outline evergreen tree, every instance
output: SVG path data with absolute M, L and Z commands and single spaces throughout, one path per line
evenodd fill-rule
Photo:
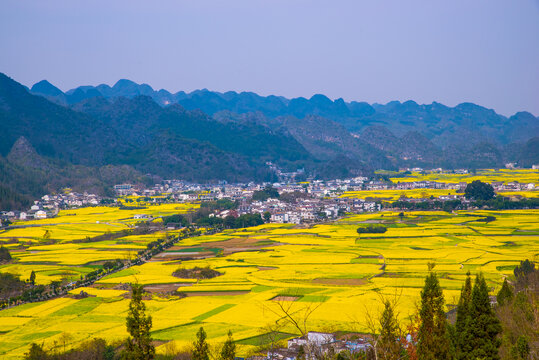
M 29 280 L 32 285 L 36 284 L 35 283 L 35 280 L 36 276 L 35 272 L 32 269 Z
M 499 306 L 502 306 L 511 301 L 513 297 L 513 293 L 506 279 L 505 278 L 502 287 L 498 293 L 497 296 L 497 302 Z
M 421 300 L 420 317 L 421 323 L 418 336 L 418 358 L 421 360 L 442 360 L 449 359 L 449 338 L 447 332 L 447 322 L 444 310 L 444 300 L 443 293 L 436 275 L 434 272 L 430 272 L 426 279 L 424 287 L 421 293 Z
M 142 285 L 136 284 L 131 285 L 132 296 L 126 322 L 127 330 L 131 336 L 127 339 L 125 349 L 122 354 L 123 359 L 129 359 L 142 360 L 153 359 L 155 354 L 155 347 L 151 344 L 152 340 L 150 334 L 150 330 L 152 326 L 152 317 L 145 315 L 145 305 L 142 301 L 143 288 Z
M 235 358 L 236 346 L 233 340 L 232 333 L 229 329 L 228 336 L 228 337 L 221 350 L 219 360 L 234 360 Z
M 194 342 L 193 347 L 193 351 L 192 360 L 209 360 L 209 349 L 208 344 L 206 341 L 207 336 L 202 326 L 197 333 L 197 340 Z
M 390 301 L 386 300 L 384 303 L 384 310 L 380 319 L 380 339 L 378 343 L 378 353 L 380 359 L 387 360 L 399 359 L 404 351 L 399 340 L 400 335 L 400 330 L 397 318 L 392 305 Z
M 482 274 L 478 274 L 476 278 L 472 292 L 472 299 L 469 310 L 469 322 L 466 331 L 469 335 L 470 350 L 467 355 L 466 359 L 474 360 L 477 359 L 490 359 L 494 360 L 499 359 L 498 349 L 500 345 L 500 341 L 497 337 L 502 330 L 500 323 L 495 314 L 491 306 L 486 282 Z
M 464 287 L 462 289 L 457 309 L 456 322 L 455 321 L 454 345 L 457 359 L 465 359 L 467 351 L 469 351 L 469 342 L 465 335 L 469 334 L 466 330 L 472 294 L 472 283 L 470 275 L 468 271 Z

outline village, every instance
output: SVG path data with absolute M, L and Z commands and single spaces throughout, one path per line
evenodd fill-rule
M 376 212 L 381 210 L 383 197 L 363 197 L 341 196 L 347 192 L 386 190 L 403 191 L 403 195 L 397 200 L 402 202 L 415 203 L 435 200 L 441 202 L 459 200 L 465 203 L 464 192 L 467 182 L 451 183 L 423 180 L 419 181 L 395 182 L 378 178 L 357 177 L 348 179 L 314 180 L 299 182 L 294 181 L 295 175 L 302 172 L 284 173 L 276 169 L 280 182 L 270 183 L 242 183 L 230 184 L 225 181 L 211 184 L 194 183 L 181 180 L 165 180 L 148 188 L 138 184 L 118 184 L 114 186 L 115 198 L 107 198 L 94 194 L 74 192 L 70 190 L 59 194 L 48 194 L 37 200 L 27 211 L 6 210 L 0 212 L 0 218 L 5 226 L 9 222 L 55 217 L 59 210 L 102 205 L 118 205 L 120 198 L 134 199 L 148 203 L 194 203 L 227 199 L 238 203 L 236 208 L 218 212 L 212 215 L 223 218 L 230 215 L 236 217 L 246 214 L 257 214 L 269 216 L 265 221 L 277 223 L 311 223 L 335 218 L 346 213 Z M 503 191 L 508 192 L 527 191 L 536 190 L 535 183 L 503 182 L 499 181 L 490 183 L 496 192 Z M 418 198 L 406 197 L 404 191 L 423 189 L 427 195 L 429 189 L 450 190 L 457 193 L 439 195 L 435 198 L 426 196 Z M 260 198 L 254 195 L 270 188 L 278 192 L 279 196 Z M 454 170 L 458 174 L 466 174 L 468 170 Z M 428 172 L 442 172 L 442 169 L 433 169 Z M 424 171 L 420 168 L 406 169 L 413 171 Z

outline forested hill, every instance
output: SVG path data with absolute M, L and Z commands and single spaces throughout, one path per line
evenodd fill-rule
M 10 199 L 11 205 L 63 186 L 103 193 L 114 183 L 125 181 L 154 181 L 160 178 L 179 178 L 196 181 L 251 181 L 277 180 L 266 164 L 269 160 L 284 170 L 306 169 L 306 173 L 321 178 L 332 178 L 371 174 L 374 169 L 393 169 L 403 166 L 414 166 L 458 168 L 498 167 L 509 161 L 528 166 L 539 162 L 539 119 L 524 111 L 508 118 L 474 104 L 462 104 L 453 108 L 439 104 L 419 105 L 411 101 L 380 105 L 329 99 L 321 94 L 308 99 L 290 99 L 274 96 L 263 97 L 253 93 L 217 93 L 206 90 L 172 94 L 164 90 L 155 91 L 148 85 L 139 85 L 128 80 L 120 80 L 112 87 L 105 85 L 80 87 L 65 93 L 45 80 L 28 89 L 4 74 L 0 74 L 0 181 L 3 205 Z
M 419 132 L 440 147 L 472 143 L 491 142 L 501 144 L 522 143 L 539 134 L 539 119 L 527 112 L 520 112 L 508 118 L 499 114 L 494 111 L 472 103 L 462 103 L 455 107 L 448 107 L 437 102 L 427 105 L 420 105 L 413 101 L 400 102 L 394 101 L 384 105 L 353 101 L 348 103 L 341 99 L 331 100 L 324 95 L 316 94 L 309 99 L 303 98 L 288 99 L 278 96 L 263 96 L 250 92 L 237 93 L 232 91 L 224 93 L 215 92 L 204 89 L 186 93 L 182 91 L 171 93 L 166 90 L 155 91 L 147 84 L 140 85 L 124 79 L 119 81 L 112 87 L 103 84 L 98 86 L 82 86 L 64 93 L 45 80 L 32 86 L 32 92 L 64 104 L 73 104 L 87 98 L 99 96 L 107 98 L 123 97 L 132 98 L 139 95 L 149 96 L 161 106 L 178 103 L 188 110 L 199 109 L 211 116 L 223 110 L 238 114 L 259 113 L 269 118 L 290 116 L 301 119 L 307 116 L 318 116 L 341 123 L 351 133 L 358 133 L 371 126 L 382 126 L 400 138 L 410 132 Z

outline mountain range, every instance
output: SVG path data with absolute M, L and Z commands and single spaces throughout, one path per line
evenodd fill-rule
M 384 105 L 353 101 L 331 100 L 323 95 L 290 99 L 278 96 L 262 96 L 248 92 L 230 92 L 222 93 L 205 90 L 171 93 L 165 90 L 155 91 L 148 85 L 120 79 L 115 85 L 83 86 L 64 92 L 45 80 L 38 82 L 29 89 L 5 75 L 0 76 L 0 176 L 0 207 L 20 205 L 26 199 L 67 186 L 77 189 L 106 193 L 112 184 L 125 181 L 150 182 L 163 178 L 181 178 L 194 181 L 273 181 L 277 178 L 265 163 L 271 161 L 284 170 L 305 169 L 307 174 L 320 178 L 333 178 L 369 174 L 378 169 L 394 169 L 404 166 L 459 168 L 501 167 L 506 162 L 515 162 L 526 167 L 539 162 L 539 119 L 528 112 L 520 112 L 510 117 L 503 116 L 492 110 L 470 103 L 449 107 L 436 103 L 420 105 L 412 101 L 400 102 L 394 101 Z

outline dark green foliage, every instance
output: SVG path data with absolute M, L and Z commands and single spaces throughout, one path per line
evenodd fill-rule
M 27 353 L 25 353 L 25 359 L 28 360 L 45 360 L 49 358 L 47 355 L 46 351 L 44 350 L 43 345 L 39 345 L 35 343 L 32 343 Z
M 0 209 L 24 209 L 32 204 L 32 197 L 28 195 L 24 195 L 12 189 L 6 185 L 0 183 Z M 2 170 L 0 164 L 0 173 Z
M 511 301 L 513 297 L 513 293 L 510 286 L 509 285 L 506 278 L 505 277 L 502 287 L 498 293 L 497 296 L 497 302 L 499 306 L 502 306 L 507 303 L 511 302 Z
M 401 358 L 403 351 L 402 343 L 398 340 L 402 336 L 397 317 L 394 311 L 394 307 L 389 300 L 384 300 L 384 309 L 379 320 L 380 324 L 380 336 L 378 342 L 378 349 L 377 349 L 380 359 L 391 360 L 396 360 Z
M 356 230 L 358 234 L 371 233 L 384 233 L 388 230 L 387 229 L 385 226 L 381 225 L 376 225 L 368 224 L 370 225 L 360 227 Z
M 264 201 L 270 198 L 279 198 L 279 194 L 278 190 L 272 187 L 268 186 L 264 190 L 254 191 L 252 198 L 253 201 Z
M 0 246 L 0 263 L 3 262 L 7 262 L 11 261 L 12 258 L 10 254 L 9 249 L 3 246 Z
M 537 308 L 537 297 L 535 293 L 523 287 L 519 292 L 509 284 L 506 284 L 512 293 L 517 292 L 513 297 L 504 299 L 503 304 L 498 304 L 495 310 L 497 316 L 501 323 L 503 330 L 501 337 L 501 345 L 499 351 L 501 359 L 506 360 L 520 359 L 525 360 L 539 358 L 539 349 L 533 345 L 539 343 L 539 332 L 537 332 L 537 322 L 535 312 Z M 536 288 L 539 284 L 539 272 L 535 270 L 520 278 L 522 283 L 516 283 L 515 286 L 522 286 L 523 283 L 529 286 L 529 288 Z
M 189 221 L 182 215 L 178 214 L 173 214 L 175 215 L 165 216 L 162 218 L 163 222 L 163 224 L 165 227 L 170 223 L 177 224 L 181 224 L 181 226 L 185 226 L 184 227 L 189 225 Z
M 304 199 L 312 197 L 307 193 L 305 192 L 295 191 L 293 192 L 284 192 L 284 193 L 280 195 L 279 199 L 284 202 L 291 203 L 297 203 L 298 199 Z
M 94 338 L 84 342 L 75 348 L 62 352 L 58 352 L 58 349 L 51 350 L 48 352 L 44 349 L 43 345 L 32 343 L 29 350 L 25 355 L 25 359 L 30 360 L 112 360 L 116 359 L 114 345 L 107 344 L 106 340 L 99 338 Z
M 525 261 L 521 261 L 520 265 L 515 268 L 514 270 L 514 274 L 517 279 L 524 276 L 524 277 L 534 272 L 535 270 L 535 264 L 527 259 Z
M 208 266 L 203 268 L 198 266 L 191 269 L 180 268 L 174 271 L 172 275 L 180 278 L 189 279 L 210 279 L 222 275 L 222 273 L 212 269 Z
M 495 314 L 491 306 L 486 282 L 482 274 L 478 274 L 476 278 L 472 292 L 472 299 L 469 310 L 469 323 L 466 330 L 470 346 L 470 350 L 467 356 L 467 359 L 485 358 L 494 360 L 499 359 L 498 350 L 500 343 L 498 335 L 502 330 L 500 323 Z
M 444 309 L 445 303 L 443 293 L 436 275 L 433 271 L 426 278 L 424 287 L 421 292 L 420 325 L 418 336 L 418 346 L 417 351 L 419 360 L 440 360 L 449 359 L 450 352 L 449 336 L 447 333 L 447 322 Z
M 467 327 L 469 323 L 469 314 L 472 297 L 472 283 L 470 275 L 468 271 L 465 283 L 462 289 L 457 309 L 457 313 L 455 325 L 455 333 L 453 339 L 454 346 L 457 359 L 466 359 L 466 354 L 470 351 L 469 347 L 470 343 L 469 343 Z
M 207 336 L 202 326 L 197 333 L 197 340 L 193 343 L 192 360 L 209 360 L 209 348 L 208 344 L 206 340 Z
M 493 188 L 490 184 L 482 182 L 479 180 L 475 180 L 468 184 L 465 190 L 465 196 L 467 199 L 480 200 L 487 201 L 495 197 L 495 193 Z
M 261 216 L 262 215 L 258 214 L 244 214 L 236 218 L 230 215 L 225 218 L 223 222 L 224 227 L 232 229 L 237 228 L 243 228 L 261 225 L 264 221 Z
M 132 297 L 129 306 L 128 315 L 126 321 L 126 326 L 130 336 L 126 341 L 124 350 L 121 356 L 125 359 L 131 359 L 142 360 L 153 359 L 155 354 L 155 347 L 151 344 L 152 340 L 150 334 L 150 330 L 152 326 L 152 320 L 151 316 L 145 314 L 146 307 L 142 300 L 143 289 L 142 285 L 136 284 L 131 284 L 131 293 Z
M 518 162 L 519 166 L 526 167 L 530 167 L 535 164 L 539 164 L 539 136 L 535 136 L 527 141 L 524 145 L 520 150 L 520 153 L 518 157 Z
M 35 284 L 36 275 L 34 271 L 32 270 L 30 275 L 29 280 L 32 286 L 33 285 Z
M 271 218 L 271 213 L 268 211 L 264 212 L 263 215 L 264 221 L 269 222 Z
M 200 204 L 201 209 L 202 208 L 207 208 L 212 211 L 219 211 L 233 209 L 237 208 L 238 203 L 229 199 L 217 199 L 219 200 L 211 201 L 205 201 Z
M 114 261 L 106 261 L 103 265 L 103 269 L 106 271 L 111 271 L 117 269 L 118 269 L 124 266 L 124 265 L 122 261 L 123 260 L 117 259 Z
M 235 358 L 236 350 L 236 346 L 233 339 L 231 330 L 228 333 L 228 337 L 224 344 L 222 348 L 219 356 L 219 360 L 234 360 Z
M 0 299 L 8 299 L 11 297 L 20 295 L 27 288 L 27 284 L 19 279 L 19 277 L 10 273 L 0 273 Z

